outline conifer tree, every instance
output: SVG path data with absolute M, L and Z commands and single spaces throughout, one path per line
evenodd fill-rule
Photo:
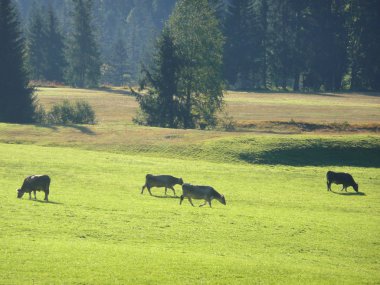
M 143 68 L 144 77 L 141 83 L 143 86 L 146 85 L 150 87 L 149 93 L 146 95 L 138 95 L 137 98 L 142 112 L 144 113 L 146 122 L 149 125 L 174 128 L 178 126 L 181 122 L 182 118 L 180 114 L 180 108 L 178 99 L 178 78 L 181 62 L 177 55 L 175 47 L 169 31 L 166 27 L 157 42 L 156 51 L 152 64 L 149 69 Z
M 28 35 L 27 40 L 28 54 L 28 67 L 31 80 L 46 80 L 45 76 L 47 73 L 47 60 L 46 56 L 47 52 L 47 37 L 46 24 L 43 18 L 42 13 L 41 7 L 37 6 L 36 2 L 33 2 L 31 13 L 28 25 Z
M 349 61 L 351 78 L 350 83 L 350 90 L 380 90 L 380 59 L 379 55 L 380 45 L 380 36 L 379 32 L 380 28 L 380 15 L 379 2 L 376 0 L 361 1 L 357 0 L 349 0 L 348 4 L 349 51 Z
M 28 79 L 26 70 L 24 64 L 24 40 L 20 28 L 17 12 L 11 0 L 2 0 L 0 3 L 0 87 L 0 121 L 6 122 L 25 123 L 32 123 L 35 109 L 34 102 L 33 89 L 28 86 Z
M 128 27 L 127 32 L 128 41 L 127 42 L 127 50 L 131 60 L 130 67 L 130 72 L 132 75 L 134 80 L 137 80 L 140 73 L 140 69 L 141 63 L 148 65 L 152 56 L 152 51 L 154 48 L 155 38 L 159 35 L 160 31 L 155 27 L 153 19 L 152 1 L 141 0 L 139 1 L 135 1 L 135 7 L 130 12 L 127 18 Z
M 64 71 L 66 64 L 64 54 L 64 39 L 62 33 L 60 29 L 58 20 L 51 6 L 49 6 L 47 17 L 46 38 L 46 67 L 45 80 L 53 81 L 64 82 Z
M 66 72 L 66 78 L 68 83 L 76 87 L 92 87 L 97 86 L 100 76 L 100 57 L 94 32 L 91 26 L 91 16 L 92 0 L 74 0 L 73 21 L 73 30 L 69 42 L 67 57 L 68 66 Z
M 130 80 L 129 67 L 129 56 L 127 52 L 126 44 L 120 36 L 117 41 L 112 45 L 110 58 L 107 60 L 107 64 L 103 68 L 103 79 L 112 84 L 119 86 L 126 84 Z

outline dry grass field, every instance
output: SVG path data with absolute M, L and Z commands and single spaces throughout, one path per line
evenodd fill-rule
M 380 123 L 380 94 L 376 93 L 323 93 L 319 94 L 313 93 L 309 94 L 299 93 L 258 93 L 236 92 L 226 92 L 226 100 L 229 112 L 234 116 L 237 121 L 288 121 L 292 119 L 299 122 L 319 123 L 348 122 L 352 124 Z

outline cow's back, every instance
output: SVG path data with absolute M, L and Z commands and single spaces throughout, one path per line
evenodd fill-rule
M 25 179 L 22 188 L 25 191 L 42 190 L 46 191 L 49 190 L 50 181 L 50 177 L 47 175 L 33 175 L 26 178 Z
M 347 173 L 340 172 L 338 173 L 330 171 L 328 171 L 327 174 L 327 180 L 332 183 L 341 184 L 345 184 L 350 185 L 355 183 L 351 174 Z
M 147 174 L 146 177 L 146 184 L 152 186 L 161 187 L 170 186 L 174 184 L 175 184 L 176 180 L 173 176 L 167 175 L 157 175 Z
M 183 195 L 189 197 L 197 199 L 201 199 L 209 197 L 213 196 L 212 195 L 215 191 L 212 187 L 208 186 L 203 186 L 193 185 L 185 183 L 185 184 L 182 185 Z

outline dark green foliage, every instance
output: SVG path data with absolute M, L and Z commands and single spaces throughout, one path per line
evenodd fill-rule
M 305 73 L 305 77 L 304 86 L 316 90 L 322 89 L 328 91 L 333 91 L 340 90 L 342 86 L 342 80 L 347 67 L 347 37 L 345 28 L 344 1 L 338 0 L 330 0 L 319 3 L 312 1 L 310 5 L 310 9 L 313 23 L 309 32 L 309 42 L 311 45 L 311 50 L 309 56 L 310 61 L 309 68 Z
M 225 24 L 225 34 L 227 38 L 224 63 L 225 77 L 232 87 L 246 89 L 257 89 L 269 87 L 287 89 L 291 87 L 296 91 L 300 89 L 334 91 L 344 89 L 343 80 L 345 76 L 351 79 L 351 88 L 365 90 L 379 90 L 379 79 L 380 61 L 376 51 L 380 49 L 380 37 L 378 31 L 380 27 L 379 6 L 379 1 L 334 0 L 324 1 L 298 0 L 238 0 L 230 2 Z
M 46 13 L 40 6 L 35 5 L 33 7 L 28 26 L 28 68 L 30 72 L 30 76 L 32 80 L 43 80 L 63 82 L 63 71 L 65 67 L 63 36 L 60 31 L 59 24 L 56 15 L 50 6 Z
M 145 76 L 143 81 L 152 88 L 147 95 L 138 95 L 137 99 L 143 113 L 143 121 L 150 125 L 173 127 L 191 128 L 198 127 L 203 129 L 207 126 L 212 127 L 216 126 L 216 112 L 221 109 L 223 96 L 222 89 L 222 60 L 223 38 L 219 28 L 219 24 L 212 10 L 209 6 L 207 0 L 183 0 L 178 2 L 158 43 L 157 53 L 150 69 L 144 70 Z
M 32 122 L 35 108 L 34 103 L 33 89 L 28 86 L 28 82 L 27 73 L 24 66 L 24 40 L 21 32 L 16 10 L 10 0 L 2 0 L 0 3 L 0 121 L 6 122 L 25 123 Z
M 151 87 L 147 95 L 137 95 L 137 100 L 139 103 L 141 110 L 145 115 L 145 120 L 148 125 L 152 125 L 172 128 L 177 127 L 182 123 L 182 119 L 180 115 L 180 111 L 178 87 L 178 74 L 181 67 L 181 62 L 177 55 L 169 30 L 166 28 L 163 32 L 157 43 L 157 52 L 154 58 L 153 63 L 150 69 L 143 69 L 144 77 L 141 85 L 147 85 Z
M 64 70 L 66 66 L 66 63 L 64 55 L 64 38 L 61 31 L 58 20 L 51 5 L 48 10 L 47 17 L 46 42 L 46 59 L 47 65 L 46 70 L 45 79 L 49 81 L 54 81 L 63 82 L 64 78 Z
M 380 90 L 379 76 L 380 70 L 380 58 L 377 54 L 380 47 L 380 12 L 378 0 L 328 0 L 324 1 L 302 0 L 208 0 L 213 14 L 217 18 L 226 40 L 223 63 L 223 76 L 231 88 L 248 89 L 319 90 L 332 91 L 347 88 L 354 90 Z M 151 63 L 154 43 L 171 11 L 178 0 L 92 0 L 94 16 L 93 24 L 98 30 L 99 42 L 99 52 L 103 61 L 101 80 L 106 83 L 118 84 L 122 81 L 128 83 L 135 83 L 138 79 L 141 63 L 148 67 Z M 38 0 L 40 7 L 49 3 L 57 14 L 66 34 L 71 34 L 76 31 L 69 22 L 70 18 L 69 11 L 78 11 L 75 7 L 79 0 Z M 25 17 L 30 14 L 33 5 L 31 0 L 17 0 Z M 40 78 L 38 70 L 44 69 L 44 60 L 34 60 L 32 66 L 38 74 L 32 78 Z M 119 66 L 115 66 L 115 59 L 125 52 L 128 55 L 125 63 L 118 60 Z M 43 47 L 35 49 L 35 58 L 46 47 L 37 40 L 34 45 Z M 80 76 L 67 77 L 74 86 Z M 38 31 L 38 21 L 28 27 Z M 124 52 L 118 45 L 120 39 L 124 40 Z M 45 77 L 53 72 L 46 72 Z M 72 67 L 68 70 L 78 70 Z M 72 47 L 72 42 L 67 46 Z
M 182 62 L 178 77 L 178 94 L 181 107 L 181 114 L 183 118 L 183 128 L 189 128 L 198 127 L 203 128 L 206 126 L 214 127 L 216 123 L 216 112 L 221 109 L 223 100 L 223 89 L 222 69 L 223 51 L 224 39 L 220 30 L 218 21 L 209 5 L 207 0 L 199 0 L 193 1 L 187 0 L 183 0 L 178 2 L 169 19 L 169 27 L 178 55 Z
M 379 54 L 380 48 L 380 3 L 376 0 L 368 0 L 364 1 L 352 0 L 347 4 L 349 35 L 349 55 L 350 61 L 351 83 L 350 89 L 355 90 L 380 90 L 380 58 Z
M 125 43 L 125 47 L 127 51 L 128 57 L 127 71 L 128 77 L 124 78 L 129 83 L 133 83 L 137 82 L 141 64 L 150 65 L 154 44 L 175 4 L 176 0 L 142 0 L 138 1 L 134 0 L 92 0 L 93 14 L 92 26 L 96 27 L 96 35 L 98 39 L 97 43 L 99 52 L 103 61 L 101 80 L 106 83 L 110 83 L 109 65 L 112 63 L 114 56 L 114 46 L 121 38 Z M 65 35 L 72 34 L 73 29 L 71 21 L 73 12 L 76 10 L 74 0 L 38 0 L 38 4 L 42 7 L 46 7 L 51 6 L 55 12 L 60 23 L 62 23 L 63 32 Z M 19 4 L 24 19 L 29 15 L 33 5 L 31 0 L 16 0 Z
M 95 124 L 95 113 L 91 106 L 87 102 L 83 101 L 79 101 L 72 103 L 67 100 L 62 101 L 64 102 L 53 105 L 52 109 L 47 113 L 42 109 L 39 110 L 39 119 L 41 123 L 58 124 Z
M 224 71 L 225 77 L 230 84 L 239 89 L 259 89 L 267 87 L 267 76 L 268 70 L 267 65 L 268 43 L 267 39 L 268 23 L 268 5 L 267 0 L 254 1 L 246 0 L 239 0 L 237 1 L 232 1 L 228 7 L 228 11 L 225 25 L 226 43 L 224 53 Z
M 30 17 L 28 25 L 27 45 L 28 49 L 28 67 L 31 80 L 44 80 L 47 73 L 47 35 L 46 24 L 43 18 L 41 7 L 37 6 L 34 1 L 34 5 L 32 8 Z
M 107 63 L 102 66 L 102 77 L 105 82 L 108 83 L 119 86 L 125 85 L 126 83 L 130 81 L 129 66 L 129 58 L 126 47 L 126 44 L 123 39 L 119 38 L 112 46 L 112 51 L 111 56 Z
M 91 13 L 92 5 L 90 0 L 74 0 L 73 19 L 74 26 L 69 42 L 67 54 L 68 67 L 66 73 L 66 79 L 69 84 L 75 87 L 93 87 L 97 86 L 100 78 L 100 55 L 98 50 L 94 32 L 91 23 Z

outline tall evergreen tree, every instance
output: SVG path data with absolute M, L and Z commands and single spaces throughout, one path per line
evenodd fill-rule
M 73 31 L 69 40 L 69 45 L 67 55 L 68 67 L 66 71 L 66 78 L 69 84 L 76 87 L 90 87 L 97 86 L 100 76 L 100 57 L 94 32 L 91 26 L 92 18 L 91 19 L 92 0 L 74 0 L 73 21 Z
M 209 5 L 207 0 L 180 0 L 174 9 L 169 19 L 168 24 L 178 56 L 181 60 L 182 64 L 178 76 L 178 93 L 183 119 L 183 127 L 186 128 L 212 126 L 216 124 L 216 112 L 222 107 L 223 93 L 222 65 L 224 40 L 220 30 L 218 21 Z
M 127 45 L 127 50 L 131 60 L 130 69 L 134 80 L 137 80 L 140 73 L 140 69 L 141 63 L 149 65 L 152 55 L 151 51 L 154 50 L 154 45 L 156 36 L 159 35 L 159 30 L 155 27 L 153 19 L 152 0 L 139 0 L 135 2 L 135 7 L 130 12 L 127 18 L 127 22 L 128 26 L 127 33 L 128 40 Z
M 321 2 L 310 1 L 310 11 L 313 23 L 309 32 L 309 37 L 311 46 L 309 55 L 309 59 L 308 69 L 305 73 L 305 79 L 304 86 L 314 90 L 318 90 L 323 87 L 327 91 L 341 90 L 343 77 L 347 69 L 347 33 L 345 27 L 344 0 L 330 0 Z
M 123 85 L 130 81 L 129 66 L 129 56 L 127 52 L 126 44 L 121 37 L 112 45 L 111 50 L 112 51 L 110 57 L 107 61 L 107 63 L 104 67 L 103 73 L 102 75 L 104 80 L 109 83 L 119 86 Z
M 379 55 L 380 45 L 380 36 L 379 32 L 380 28 L 380 10 L 379 2 L 375 0 L 360 1 L 358 0 L 348 0 L 348 6 L 349 50 L 349 55 L 351 79 L 350 86 L 351 90 L 380 90 L 380 59 Z
M 60 29 L 59 23 L 57 18 L 51 6 L 49 6 L 47 18 L 46 37 L 46 67 L 45 80 L 53 81 L 64 82 L 64 71 L 66 64 L 64 54 L 64 38 Z
M 247 0 L 237 0 L 230 3 L 227 16 L 225 28 L 226 39 L 227 37 L 224 53 L 225 62 L 224 69 L 224 73 L 228 82 L 238 88 L 245 89 L 258 89 L 267 87 L 267 76 L 268 70 L 267 66 L 268 48 L 267 34 L 268 26 L 268 5 L 267 0 L 259 0 L 255 1 Z
M 248 88 L 249 74 L 249 70 L 252 64 L 250 56 L 252 48 L 252 35 L 250 34 L 252 30 L 252 19 L 249 8 L 250 0 L 238 0 L 230 3 L 228 7 L 228 11 L 225 28 L 226 38 L 226 42 L 224 50 L 224 57 L 225 61 L 224 70 L 225 77 L 230 84 L 234 85 L 238 82 L 239 87 L 243 88 Z
M 31 79 L 36 80 L 46 80 L 45 76 L 47 73 L 47 60 L 46 56 L 47 52 L 47 37 L 46 24 L 43 17 L 41 7 L 37 6 L 36 2 L 33 2 L 30 18 L 29 18 L 27 43 L 28 49 L 28 67 Z
M 157 43 L 156 47 L 157 51 L 151 66 L 149 69 L 143 69 L 144 77 L 142 83 L 143 86 L 147 84 L 150 88 L 148 95 L 138 95 L 137 97 L 140 107 L 146 118 L 146 122 L 148 125 L 152 125 L 171 128 L 178 127 L 182 120 L 180 113 L 180 107 L 178 99 L 178 73 L 181 66 L 181 62 L 177 55 L 175 47 L 168 28 L 165 28 L 162 33 Z
M 284 90 L 286 90 L 288 85 L 288 81 L 293 75 L 293 65 L 294 35 L 295 35 L 292 23 L 294 16 L 294 12 L 291 8 L 289 1 L 285 0 L 274 0 L 271 4 L 271 19 L 272 17 L 270 34 L 271 44 L 271 55 L 269 61 L 271 77 L 271 80 L 276 87 L 280 87 Z
M 10 0 L 2 0 L 0 3 L 0 87 L 0 121 L 7 122 L 25 123 L 32 122 L 35 109 L 34 102 L 33 89 L 28 86 L 28 82 L 27 73 L 24 66 L 24 40 L 20 28 L 17 12 Z

